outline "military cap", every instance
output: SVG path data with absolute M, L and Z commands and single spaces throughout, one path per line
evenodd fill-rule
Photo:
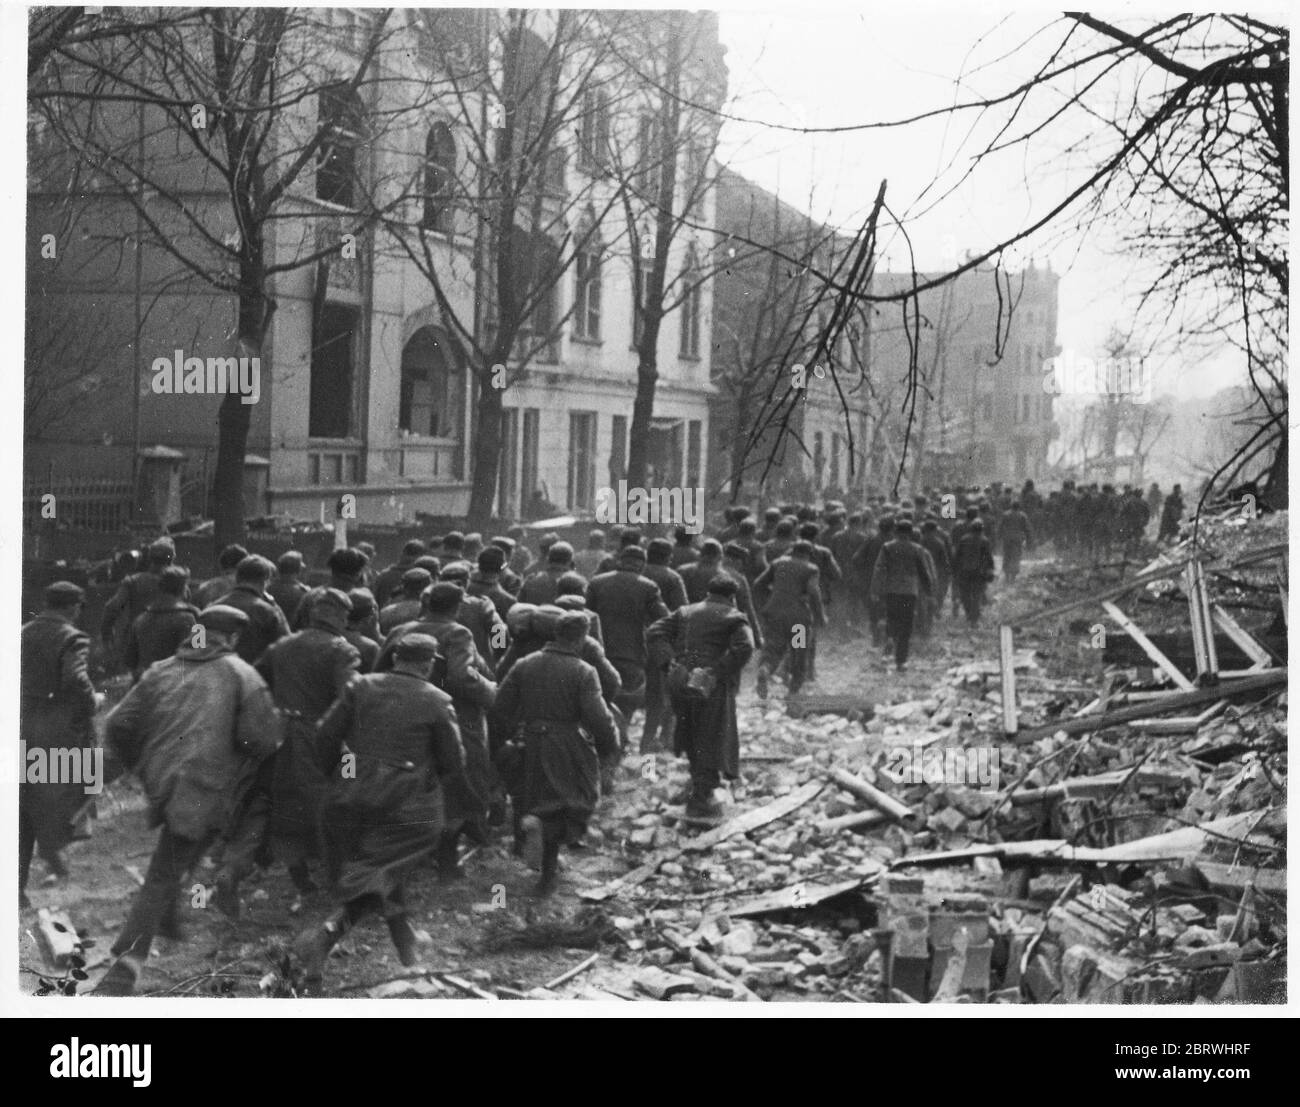
M 573 547 L 567 542 L 558 539 L 548 547 L 547 554 L 547 560 L 551 563 L 566 563 L 572 559 L 574 555 Z
M 723 552 L 727 558 L 748 559 L 748 551 L 745 546 L 732 542 L 725 546 Z
M 585 597 L 579 594 L 571 593 L 557 596 L 553 605 L 568 610 L 586 610 L 586 602 Z
M 619 552 L 619 559 L 625 561 L 630 561 L 645 562 L 646 558 L 646 551 L 639 546 L 625 546 Z
M 168 561 L 174 558 L 176 552 L 174 543 L 170 538 L 164 537 L 156 540 L 147 547 L 147 555 L 150 562 Z
M 516 542 L 513 538 L 501 536 L 494 536 L 490 541 L 490 545 L 499 548 L 508 554 L 513 552 L 516 546 Z
M 734 597 L 738 592 L 738 585 L 735 579 L 726 574 L 718 574 L 709 581 L 707 587 L 707 594 Z
M 404 591 L 420 592 L 433 581 L 433 575 L 428 569 L 420 567 L 414 567 L 403 572 L 401 579 L 401 584 Z
M 556 629 L 556 637 L 570 639 L 584 637 L 589 630 L 589 622 L 587 614 L 581 611 L 567 611 L 557 620 Z
M 477 557 L 478 570 L 485 572 L 491 572 L 498 571 L 504 567 L 506 560 L 506 553 L 501 547 L 493 545 L 486 547 L 480 551 Z
M 970 522 L 970 528 L 976 530 L 982 531 L 985 527 L 984 519 L 976 518 Z
M 241 630 L 249 624 L 249 618 L 245 613 L 237 608 L 222 604 L 212 604 L 201 611 L 198 617 L 198 623 L 208 629 L 223 632 L 228 632 Z
M 436 579 L 440 574 L 442 565 L 440 560 L 433 555 L 426 554 L 419 557 L 414 561 L 411 567 L 425 570 L 429 572 L 432 579 Z
M 467 583 L 473 567 L 466 561 L 460 560 L 451 562 L 442 568 L 439 575 L 439 581 Z
M 357 549 L 346 548 L 336 550 L 331 553 L 327 561 L 327 566 L 332 572 L 346 576 L 356 576 L 364 570 L 368 563 L 368 558 L 363 552 Z
M 463 589 L 457 584 L 450 582 L 440 582 L 431 585 L 423 592 L 421 598 L 428 609 L 436 611 L 449 611 L 459 604 L 464 594 Z
M 316 591 L 311 606 L 311 613 L 314 617 L 318 612 L 333 609 L 346 614 L 351 612 L 355 604 L 348 594 L 339 589 L 331 587 L 325 587 Z
M 355 619 L 361 619 L 367 617 L 375 611 L 375 599 L 373 593 L 367 588 L 358 588 L 350 591 L 348 597 L 351 603 L 351 616 Z
M 419 633 L 410 633 L 400 638 L 394 647 L 394 655 L 397 661 L 429 661 L 436 655 L 438 644 L 436 638 L 430 635 Z
M 44 599 L 49 606 L 59 608 L 69 607 L 85 601 L 85 590 L 70 581 L 56 581 L 44 589 Z

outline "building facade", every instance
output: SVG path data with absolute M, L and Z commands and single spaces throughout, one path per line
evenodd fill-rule
M 373 10 L 321 9 L 299 29 L 303 96 L 285 94 L 269 139 L 284 160 L 321 128 L 332 138 L 302 169 L 263 228 L 274 312 L 259 354 L 260 392 L 249 413 L 245 513 L 317 518 L 349 492 L 366 522 L 392 522 L 465 513 L 471 486 L 481 371 L 471 359 L 495 312 L 484 196 L 493 185 L 486 167 L 502 126 L 477 64 L 491 75 L 501 63 L 498 43 L 555 42 L 555 13 L 527 12 L 530 25 L 508 39 L 493 24 L 504 12 L 395 10 L 365 80 L 352 82 L 368 46 Z M 144 453 L 157 446 L 180 452 L 182 511 L 207 515 L 222 396 L 160 393 L 152 384 L 158 358 L 228 358 L 251 352 L 237 339 L 239 295 L 177 260 L 203 256 L 203 236 L 228 242 L 240 233 L 221 179 L 167 113 L 145 104 L 110 109 L 114 133 L 139 137 L 136 205 L 122 199 L 123 179 L 81 169 L 75 193 L 65 186 L 79 153 L 62 130 L 33 112 L 28 138 L 34 166 L 29 185 L 27 484 L 90 473 L 136 480 Z M 618 195 L 619 173 L 590 156 L 596 127 L 603 143 L 635 149 L 647 98 L 601 98 L 596 90 L 629 86 L 595 24 L 585 27 L 607 79 L 563 102 L 569 114 L 551 130 L 543 181 L 546 239 L 560 251 L 562 271 L 536 307 L 538 346 L 506 366 L 497 513 L 502 519 L 591 509 L 598 489 L 622 475 L 636 384 L 634 256 Z M 699 485 L 707 462 L 713 289 L 704 279 L 664 321 L 650 453 L 656 479 Z M 688 16 L 698 49 L 682 76 L 686 96 L 726 80 L 715 15 Z M 667 266 L 673 275 L 698 267 L 708 247 L 689 230 L 675 238 Z M 707 227 L 713 218 L 712 189 L 705 188 L 691 219 Z M 557 74 L 561 95 L 582 78 L 575 50 L 572 69 Z M 153 204 L 142 176 L 157 177 L 170 202 Z M 712 146 L 696 157 L 694 173 L 709 175 Z

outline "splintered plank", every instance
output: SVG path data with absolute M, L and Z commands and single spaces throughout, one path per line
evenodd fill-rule
M 1260 692 L 1287 683 L 1287 669 L 1282 668 L 1235 680 L 1221 680 L 1217 684 L 1187 692 L 1175 692 L 1164 695 L 1159 699 L 1118 708 L 1107 712 L 1061 720 L 1021 731 L 1011 739 L 1020 745 L 1061 732 L 1068 733 L 1086 732 L 1174 712 L 1184 708 L 1212 702 L 1248 692 Z
M 824 781 L 814 779 L 788 794 L 758 808 L 751 809 L 683 845 L 657 851 L 643 864 L 616 879 L 596 888 L 579 891 L 579 896 L 585 900 L 600 902 L 612 897 L 624 889 L 638 885 L 653 875 L 663 863 L 679 858 L 687 851 L 696 852 L 706 850 L 729 838 L 746 833 L 784 817 L 814 799 L 826 786 Z
M 872 875 L 854 878 L 828 885 L 801 882 L 728 905 L 726 911 L 728 917 L 745 917 L 792 909 L 806 909 L 850 891 L 855 890 L 876 878 Z M 882 865 L 880 871 L 885 871 Z
M 1107 613 L 1141 648 L 1146 655 L 1183 691 L 1192 691 L 1195 686 L 1151 641 L 1140 628 L 1127 617 L 1124 612 L 1108 600 L 1102 604 Z
M 835 714 L 850 716 L 855 715 L 868 720 L 874 712 L 874 701 L 857 694 L 812 694 L 793 696 L 786 700 L 787 715 L 792 718 L 801 718 L 812 715 Z

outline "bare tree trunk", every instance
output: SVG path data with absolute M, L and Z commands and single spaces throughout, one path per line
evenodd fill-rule
M 478 401 L 475 422 L 475 442 L 472 484 L 468 510 L 467 529 L 486 533 L 490 523 L 497 486 L 502 445 L 503 390 L 492 386 L 490 374 L 478 373 L 476 377 L 478 384 Z M 521 494 L 527 495 L 527 490 L 521 490 Z

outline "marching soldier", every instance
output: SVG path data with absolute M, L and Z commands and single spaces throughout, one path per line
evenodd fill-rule
M 204 630 L 204 643 L 182 645 L 174 656 L 151 667 L 106 720 L 107 739 L 126 769 L 137 771 L 148 799 L 150 824 L 162 828 L 146 877 L 111 952 L 118 958 L 95 990 L 101 995 L 131 995 L 156 933 L 178 934 L 177 900 L 185 878 L 216 839 L 230 825 L 256 775 L 257 765 L 280 746 L 283 725 L 263 678 L 235 653 L 239 634 L 248 624 L 248 617 L 237 609 L 215 604 L 201 612 L 198 623 Z
M 438 643 L 432 636 L 410 631 L 392 645 L 390 670 L 362 676 L 347 684 L 318 727 L 319 746 L 331 777 L 322 807 L 321 823 L 332 896 L 340 905 L 322 925 L 303 931 L 294 944 L 301 994 L 319 994 L 328 953 L 347 931 L 369 913 L 383 916 L 403 966 L 415 965 L 422 936 L 410 923 L 404 891 L 405 877 L 442 841 L 445 784 L 462 774 L 464 762 L 455 712 L 449 696 L 430 683 Z
M 714 794 L 724 776 L 735 780 L 739 774 L 739 736 L 735 705 L 742 671 L 756 649 L 748 619 L 734 606 L 739 584 L 729 575 L 721 573 L 710 582 L 704 600 L 679 609 L 654 624 L 646 635 L 661 664 L 671 655 L 667 683 L 676 720 L 674 752 L 687 756 L 691 773 L 691 788 L 685 811 L 689 818 L 716 820 L 722 809 Z
M 808 646 L 814 631 L 825 625 L 818 570 L 811 560 L 814 547 L 805 540 L 798 540 L 788 555 L 780 557 L 768 567 L 755 583 L 754 589 L 757 596 L 766 597 L 760 609 L 764 624 L 763 636 L 765 645 L 758 669 L 756 689 L 760 698 L 767 698 L 769 677 L 780 665 L 788 650 L 793 649 L 790 666 L 789 695 L 796 695 L 807 677 Z M 798 634 L 803 641 L 795 641 Z
M 604 701 L 596 671 L 580 658 L 588 621 L 582 612 L 570 611 L 559 617 L 555 640 L 516 663 L 501 683 L 495 706 L 495 727 L 513 743 L 523 745 L 522 781 L 516 799 L 521 818 L 523 854 L 530 867 L 541 871 L 537 894 L 548 895 L 556 887 L 560 846 L 581 838 L 599 795 L 600 760 L 612 760 L 618 756 L 617 726 Z
M 456 618 L 464 593 L 457 584 L 442 581 L 427 588 L 423 598 L 424 609 L 419 620 L 395 628 L 386 639 L 375 666 L 376 673 L 392 668 L 395 647 L 406 635 L 416 633 L 431 636 L 437 641 L 443 663 L 435 668 L 435 684 L 452 697 L 464 750 L 466 770 L 449 789 L 446 806 L 446 827 L 437 857 L 441 879 L 452 880 L 463 876 L 458 859 L 458 839 L 463 832 L 478 844 L 486 841 L 488 804 L 493 778 L 487 743 L 485 713 L 492 705 L 497 690 L 487 661 L 479 655 L 472 634 Z
M 86 750 L 95 746 L 93 720 L 97 699 L 88 671 L 90 637 L 74 625 L 85 605 L 85 592 L 74 583 L 59 581 L 44 589 L 45 608 L 23 627 L 20 636 L 20 739 L 25 749 L 52 751 L 65 749 Z M 20 906 L 28 906 L 26 888 L 32 856 L 37 846 L 53 877 L 60 878 L 68 874 L 60 852 L 74 837 L 74 819 L 85 800 L 85 781 L 30 781 L 24 760 L 24 776 L 19 789 L 19 844 Z

